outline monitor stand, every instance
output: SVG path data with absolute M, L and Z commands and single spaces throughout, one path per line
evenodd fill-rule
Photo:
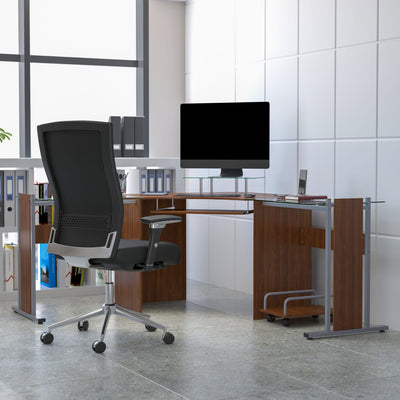
M 220 176 L 223 177 L 231 178 L 242 177 L 243 175 L 243 170 L 241 169 L 233 169 L 221 168 L 221 171 Z

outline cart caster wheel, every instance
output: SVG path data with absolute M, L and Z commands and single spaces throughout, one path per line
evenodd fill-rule
M 317 320 L 319 317 L 319 315 L 314 315 L 311 317 L 315 320 Z
M 156 331 L 157 328 L 150 325 L 145 325 L 146 330 L 150 332 L 152 332 Z
M 106 344 L 104 342 L 100 341 L 94 341 L 92 345 L 92 349 L 97 353 L 99 354 L 104 352 L 106 349 Z
M 282 322 L 282 324 L 286 327 L 290 326 L 290 320 L 288 318 L 284 318 Z
M 79 321 L 77 327 L 78 325 L 78 330 L 81 331 L 87 331 L 89 328 L 89 321 L 85 320 L 81 321 Z
M 175 338 L 173 334 L 169 332 L 165 332 L 162 337 L 163 342 L 168 345 L 173 343 Z
M 276 317 L 274 315 L 268 314 L 267 313 L 267 318 L 266 316 L 267 321 L 273 323 L 271 322 L 275 322 Z
M 52 333 L 50 332 L 43 332 L 40 337 L 40 341 L 41 339 L 42 343 L 47 344 L 47 345 L 52 343 L 54 339 L 54 337 Z

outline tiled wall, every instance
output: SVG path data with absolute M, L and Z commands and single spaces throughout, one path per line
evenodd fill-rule
M 271 168 L 265 172 L 265 178 L 252 189 L 276 193 L 292 193 L 296 191 L 298 169 L 308 169 L 308 194 L 323 193 L 333 197 L 369 197 L 387 202 L 373 208 L 373 249 L 371 313 L 373 323 L 388 323 L 392 329 L 400 329 L 400 315 L 396 310 L 400 300 L 400 35 L 400 0 L 186 0 L 186 101 L 244 101 L 267 100 L 271 102 Z M 203 231 L 208 231 L 208 276 L 201 279 L 220 285 L 248 292 L 252 282 L 243 283 L 243 270 L 248 269 L 246 275 L 251 275 L 251 241 L 246 239 L 240 244 L 236 229 L 232 239 L 228 237 L 228 226 L 225 231 L 232 256 L 242 246 L 231 270 L 223 273 L 232 277 L 225 280 L 211 278 L 210 269 L 226 268 L 213 247 L 221 248 L 223 233 L 212 235 L 218 224 L 211 222 L 211 217 L 191 221 L 193 227 L 201 222 Z M 189 277 L 198 278 L 200 269 L 205 267 L 194 258 L 189 265 Z M 238 227 L 252 222 L 248 219 L 228 219 Z M 188 253 L 195 245 L 196 235 L 189 235 Z M 229 264 L 232 258 L 227 256 L 226 260 Z

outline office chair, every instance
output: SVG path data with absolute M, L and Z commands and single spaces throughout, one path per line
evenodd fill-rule
M 173 343 L 175 337 L 162 325 L 149 319 L 149 315 L 127 310 L 115 304 L 114 271 L 150 271 L 177 264 L 180 259 L 180 251 L 178 246 L 172 243 L 160 242 L 161 233 L 166 224 L 181 222 L 181 218 L 171 215 L 161 215 L 142 217 L 141 222 L 150 225 L 150 240 L 125 240 L 120 238 L 123 222 L 123 201 L 113 153 L 112 125 L 104 122 L 80 121 L 67 121 L 46 124 L 38 126 L 38 136 L 42 160 L 54 197 L 54 223 L 50 233 L 47 251 L 64 259 L 73 266 L 106 270 L 105 295 L 105 304 L 97 310 L 76 316 L 48 326 L 39 339 L 45 344 L 50 344 L 55 340 L 51 330 L 76 322 L 80 331 L 86 331 L 89 325 L 88 319 L 104 314 L 105 318 L 99 339 L 91 345 L 95 353 L 103 353 L 106 348 L 104 339 L 110 316 L 115 314 L 143 323 L 148 331 L 154 331 L 158 328 L 163 331 L 162 340 L 167 344 Z

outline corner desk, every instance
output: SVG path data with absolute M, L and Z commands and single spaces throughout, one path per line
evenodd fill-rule
M 142 303 L 152 302 L 186 300 L 186 214 L 254 214 L 253 319 L 261 319 L 271 315 L 287 318 L 325 314 L 325 327 L 324 331 L 304 333 L 308 339 L 383 331 L 389 329 L 386 325 L 371 327 L 369 319 L 370 241 L 370 200 L 358 198 L 330 200 L 304 204 L 281 202 L 272 194 L 255 194 L 252 198 L 243 193 L 207 197 L 204 193 L 200 196 L 189 194 L 147 195 L 127 195 L 124 201 L 124 221 L 121 238 L 146 240 L 149 234 L 147 225 L 140 223 L 141 216 L 156 214 L 173 214 L 182 216 L 182 223 L 166 225 L 160 240 L 177 243 L 181 250 L 181 259 L 179 264 L 163 270 L 148 272 L 125 272 L 117 271 L 115 275 L 117 304 L 131 310 L 142 311 Z M 40 228 L 49 233 L 48 226 L 32 228 L 29 224 L 32 219 L 29 215 L 29 195 L 21 195 L 20 220 L 21 278 L 32 275 L 31 254 L 26 255 L 28 244 L 23 244 L 23 237 L 31 243 L 36 241 L 25 237 L 31 232 L 42 241 Z M 325 249 L 325 294 L 304 296 L 312 288 L 311 252 L 313 248 Z M 188 209 L 186 202 L 193 199 L 232 200 L 248 203 L 243 210 L 232 210 Z M 312 226 L 312 213 L 315 209 L 325 212 L 325 224 L 324 228 Z M 324 306 L 312 305 L 312 299 L 325 298 Z M 333 286 L 331 279 L 331 252 L 333 252 Z M 303 295 L 291 297 L 288 304 L 288 292 Z M 21 313 L 31 313 L 31 307 Z M 264 307 L 268 293 L 268 307 Z M 365 234 L 363 229 L 365 209 Z M 20 292 L 20 298 L 28 298 Z M 281 312 L 286 307 L 286 315 Z M 331 315 L 334 321 L 331 327 Z

